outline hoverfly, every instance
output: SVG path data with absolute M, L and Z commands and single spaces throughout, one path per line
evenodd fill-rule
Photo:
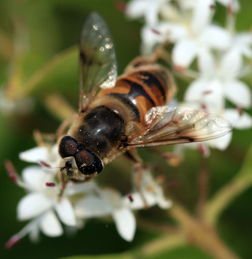
M 176 89 L 172 74 L 165 67 L 158 63 L 154 55 L 150 57 L 138 57 L 129 64 L 122 75 L 117 78 L 117 68 L 114 47 L 109 31 L 105 22 L 98 14 L 92 13 L 84 24 L 81 35 L 79 54 L 80 64 L 80 96 L 78 117 L 69 127 L 68 131 L 59 140 L 59 153 L 62 158 L 60 174 L 63 178 L 77 182 L 89 180 L 101 172 L 105 164 L 110 162 L 119 155 L 124 153 L 135 163 L 140 162 L 134 151 L 140 147 L 147 147 L 173 144 L 205 141 L 222 136 L 231 130 L 226 121 L 221 118 L 211 117 L 202 111 L 183 107 L 173 108 L 169 107 L 169 102 L 175 93 Z

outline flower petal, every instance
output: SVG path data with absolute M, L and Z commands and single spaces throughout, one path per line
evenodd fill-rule
M 53 181 L 53 175 L 49 173 L 46 173 L 41 167 L 37 166 L 29 166 L 31 167 L 26 167 L 22 172 L 22 176 L 24 181 L 28 188 L 34 191 L 38 191 L 44 189 L 46 181 L 47 182 Z
M 77 216 L 86 218 L 89 217 L 97 217 L 109 215 L 112 211 L 113 210 L 110 205 L 103 200 L 94 196 L 90 196 L 88 197 L 83 199 L 77 202 L 76 206 L 75 207 L 75 211 Z
M 39 215 L 49 209 L 52 205 L 52 201 L 42 194 L 40 193 L 31 193 L 22 198 L 18 205 L 17 209 L 18 219 L 21 220 L 26 220 Z
M 240 115 L 240 113 L 235 109 L 226 109 L 224 113 L 224 117 L 230 122 L 232 126 L 238 129 L 241 129 L 248 128 L 252 127 L 252 119 L 250 115 L 244 112 Z
M 213 55 L 209 50 L 205 48 L 201 48 L 198 54 L 198 63 L 199 69 L 202 74 L 203 77 L 209 77 L 214 76 L 215 71 L 216 67 L 215 60 Z
M 207 142 L 212 148 L 216 148 L 221 150 L 225 150 L 228 146 L 231 141 L 232 137 L 232 133 L 230 133 L 226 134 L 226 135 L 216 139 L 208 141 Z
M 127 4 L 126 15 L 131 18 L 136 19 L 134 18 L 139 18 L 143 16 L 144 16 L 146 9 L 146 1 L 142 0 L 138 0 L 136 1 L 132 1 Z
M 238 51 L 232 50 L 226 53 L 221 60 L 220 67 L 220 74 L 229 79 L 238 77 L 240 72 L 241 72 L 242 66 L 242 58 L 241 54 Z
M 213 4 L 213 0 L 198 0 L 193 10 L 192 25 L 192 26 L 194 33 L 198 33 L 202 31 L 209 23 L 210 22 L 213 10 L 212 11 L 211 5 Z
M 151 27 L 147 26 L 144 26 L 141 32 L 141 38 L 143 39 L 142 41 L 141 52 L 145 54 L 149 54 L 152 53 L 152 50 L 155 45 L 160 42 L 161 42 L 162 38 L 160 34 L 154 33 Z
M 206 80 L 202 79 L 198 79 L 198 80 L 193 81 L 188 87 L 184 97 L 185 101 L 191 102 L 196 101 L 197 101 L 201 100 L 202 96 L 202 92 L 207 91 L 208 88 L 207 87 L 208 84 Z
M 20 159 L 27 162 L 32 162 L 39 163 L 41 161 L 47 161 L 48 157 L 48 150 L 44 147 L 37 147 L 30 149 L 26 151 L 20 153 L 19 156 Z
M 135 233 L 136 227 L 136 222 L 135 218 L 133 214 L 129 209 L 124 208 L 116 210 L 113 214 L 113 218 L 114 218 L 117 230 L 121 237 L 127 241 L 132 241 Z
M 48 236 L 52 237 L 56 237 L 61 235 L 63 234 L 63 230 L 61 225 L 59 222 L 59 221 L 55 215 L 52 211 L 49 211 L 43 216 L 40 223 L 40 227 L 43 233 Z
M 225 93 L 227 98 L 236 105 L 239 106 L 246 108 L 250 107 L 251 105 L 251 94 L 249 89 L 247 85 L 246 84 L 242 82 L 237 80 L 232 80 L 234 81 L 229 81 L 225 83 L 225 89 L 224 87 Z
M 200 39 L 203 45 L 207 45 L 207 46 L 221 50 L 224 50 L 230 46 L 231 40 L 231 36 L 227 31 L 220 27 L 215 25 L 211 25 L 206 28 L 200 37 Z
M 206 108 L 211 112 L 218 111 L 222 109 L 224 105 L 224 99 L 223 95 L 222 84 L 217 80 L 211 80 L 213 81 L 203 79 L 199 79 L 199 80 L 194 81 L 189 87 L 185 95 L 185 100 L 189 102 L 198 102 L 199 104 L 203 104 L 207 106 Z
M 71 226 L 75 226 L 76 224 L 76 220 L 74 212 L 72 205 L 68 199 L 64 198 L 62 200 L 56 204 L 55 208 L 61 221 L 65 224 Z
M 172 53 L 172 59 L 175 66 L 184 67 L 188 67 L 191 63 L 195 57 L 196 55 L 197 48 L 195 44 L 192 40 L 188 39 L 184 39 L 184 40 L 179 41 L 175 46 Z

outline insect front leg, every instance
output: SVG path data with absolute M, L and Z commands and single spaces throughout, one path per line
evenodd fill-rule
M 62 122 L 60 126 L 58 128 L 56 132 L 56 137 L 57 139 L 61 136 L 65 134 L 70 125 L 76 120 L 78 115 L 76 114 L 73 115 L 69 117 L 69 118 Z
M 142 160 L 138 154 L 135 149 L 131 150 L 128 150 L 125 154 L 126 157 L 133 162 L 133 176 L 132 174 L 133 180 L 133 191 L 135 191 L 139 193 L 143 202 L 145 207 L 147 208 L 148 206 L 148 204 L 143 192 L 143 188 L 144 172 L 146 168 L 143 164 Z M 132 202 L 134 202 L 133 200 Z

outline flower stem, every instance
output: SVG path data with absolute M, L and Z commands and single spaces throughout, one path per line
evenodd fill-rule
M 215 224 L 218 219 L 220 215 L 230 204 L 234 199 L 252 185 L 252 172 L 251 168 L 252 152 L 252 146 L 251 146 L 248 152 L 247 156 L 241 169 L 239 173 L 225 186 L 220 190 L 208 204 L 206 211 L 206 220 L 211 224 Z
M 222 241 L 218 236 L 214 228 L 208 225 L 206 225 L 194 218 L 187 212 L 183 208 L 178 205 L 174 205 L 169 212 L 178 222 L 182 228 L 184 232 L 186 239 L 191 243 L 197 246 L 207 252 L 215 258 L 224 259 L 234 259 L 238 258 Z
M 183 234 L 179 233 L 178 234 L 166 235 L 149 243 L 148 243 L 141 248 L 140 251 L 138 251 L 141 256 L 145 258 L 145 257 L 149 256 L 154 255 L 160 252 L 178 247 L 186 244 L 186 240 Z

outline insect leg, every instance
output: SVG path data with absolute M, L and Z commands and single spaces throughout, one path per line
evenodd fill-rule
M 34 135 L 34 139 L 38 146 L 43 146 L 52 145 L 55 141 L 55 135 L 53 134 L 49 134 L 43 133 L 37 130 L 35 130 L 33 134 Z
M 134 191 L 138 192 L 140 195 L 145 207 L 147 208 L 148 206 L 148 204 L 144 195 L 143 190 L 143 180 L 145 167 L 142 162 L 142 160 L 138 154 L 135 149 L 131 149 L 133 150 L 128 150 L 125 154 L 126 157 L 133 162 L 133 187 Z
M 145 208 L 149 207 L 148 203 L 145 197 L 143 192 L 144 188 L 143 184 L 145 167 L 144 165 L 139 163 L 135 163 L 134 165 L 133 172 L 133 184 L 135 191 L 139 193 L 144 205 Z
M 60 136 L 64 135 L 64 132 L 65 134 L 68 127 L 69 127 L 74 120 L 76 120 L 76 119 L 78 115 L 76 114 L 75 114 L 71 116 L 66 120 L 64 121 L 63 122 L 58 128 L 56 132 L 56 136 L 57 140 Z
M 60 181 L 61 185 L 60 191 L 58 196 L 59 200 L 60 200 L 64 193 L 64 191 L 69 181 L 69 179 L 68 179 L 62 174 L 60 170 L 58 172 L 58 177 Z

